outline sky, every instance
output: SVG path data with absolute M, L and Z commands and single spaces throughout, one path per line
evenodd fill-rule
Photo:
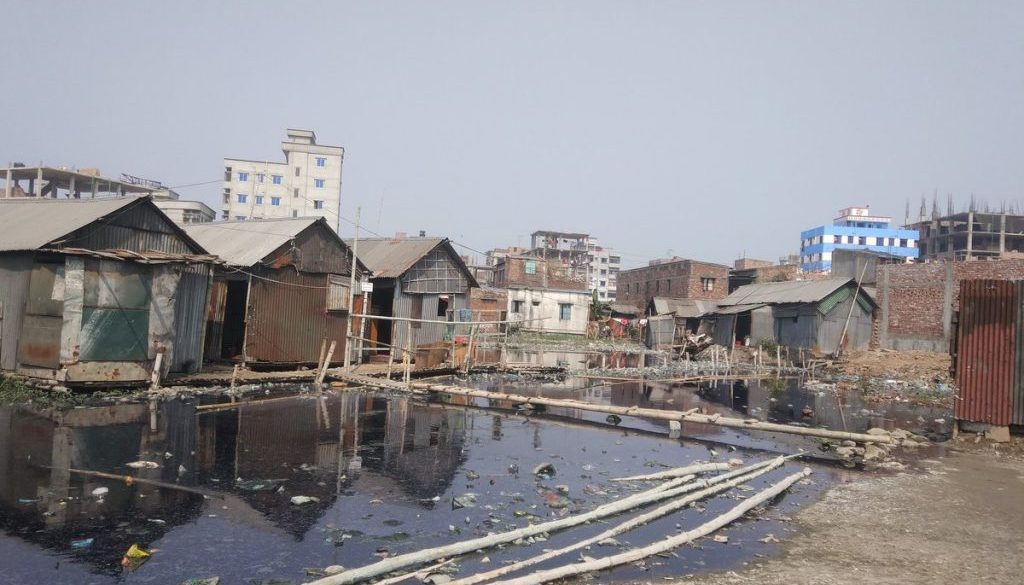
M 182 197 L 202 200 L 219 211 L 223 157 L 280 160 L 285 128 L 313 128 L 320 143 L 345 146 L 341 215 L 351 222 L 358 206 L 366 228 L 387 236 L 400 231 L 449 237 L 474 250 L 529 243 L 529 233 L 541 229 L 589 233 L 621 252 L 628 267 L 668 254 L 727 264 L 740 256 L 773 260 L 799 249 L 799 231 L 830 222 L 842 207 L 866 205 L 902 224 L 908 200 L 913 220 L 923 198 L 952 196 L 961 207 L 973 196 L 994 206 L 1024 203 L 1024 5 L 1018 1 L 760 1 L 756 2 L 616 1 L 113 2 L 12 1 L 0 40 L 6 83 L 0 98 L 0 160 L 99 168 L 108 176 L 125 172 L 180 187 Z

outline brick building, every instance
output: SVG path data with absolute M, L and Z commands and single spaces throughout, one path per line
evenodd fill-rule
M 654 297 L 682 298 L 712 300 L 724 299 L 728 294 L 729 267 L 724 265 L 709 263 L 675 257 L 668 259 L 652 260 L 647 266 L 620 272 L 617 285 L 617 302 L 635 305 L 640 308 L 646 307 Z
M 521 287 L 536 288 L 548 288 L 568 290 L 587 290 L 587 281 L 585 276 L 577 272 L 558 261 L 526 256 L 514 255 L 499 259 L 494 269 L 493 286 L 499 288 Z
M 591 292 L 587 287 L 586 276 L 557 260 L 518 256 L 509 256 L 499 261 L 495 269 L 494 287 L 504 288 L 507 294 L 509 319 L 522 321 L 522 330 L 550 333 L 565 333 L 581 335 L 586 333 L 589 319 Z
M 884 349 L 948 351 L 953 329 L 953 317 L 959 302 L 959 286 L 961 280 L 991 279 L 998 280 L 1024 280 L 1024 258 L 982 261 L 947 261 L 918 264 L 899 264 L 879 266 L 876 298 L 879 308 L 878 342 Z

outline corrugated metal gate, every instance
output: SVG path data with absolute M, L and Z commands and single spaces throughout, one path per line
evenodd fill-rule
M 1024 281 L 966 280 L 960 282 L 960 308 L 956 352 L 954 361 L 959 397 L 955 402 L 954 412 L 957 419 L 1003 426 L 1024 424 L 1024 309 Z

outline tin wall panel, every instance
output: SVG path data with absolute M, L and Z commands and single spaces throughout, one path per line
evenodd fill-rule
M 1024 281 L 1016 281 L 1015 292 L 1016 296 L 1015 305 L 1017 309 L 1015 342 L 1013 395 L 1012 400 L 1013 408 L 1012 423 L 1016 425 L 1024 425 Z
M 206 302 L 209 283 L 209 267 L 202 265 L 194 265 L 186 268 L 181 274 L 176 292 L 174 314 L 175 332 L 174 349 L 170 372 L 193 373 L 200 369 L 202 362 L 201 354 L 206 313 Z
M 960 311 L 956 363 L 956 378 L 960 399 L 956 401 L 954 411 L 957 419 L 1003 426 L 1011 424 L 1013 417 L 1013 391 L 1018 340 L 1020 309 L 1019 283 L 1008 281 L 982 280 L 965 280 L 960 282 Z
M 319 360 L 322 340 L 328 337 L 327 284 L 327 274 L 302 274 L 289 267 L 277 270 L 263 270 L 252 280 L 246 332 L 246 359 L 272 363 L 305 363 L 316 364 Z M 332 330 L 331 335 L 337 343 L 334 356 L 344 356 L 345 338 L 343 325 L 338 326 L 338 316 L 331 315 Z
M 14 370 L 17 366 L 17 356 L 18 340 L 24 315 L 33 261 L 33 255 L 26 253 L 0 255 L 0 370 Z
M 140 252 L 155 251 L 184 254 L 199 252 L 190 248 L 188 244 L 171 226 L 171 222 L 150 206 L 135 205 L 98 223 L 89 225 L 73 234 L 62 243 L 66 247 L 86 248 L 95 250 L 124 249 Z

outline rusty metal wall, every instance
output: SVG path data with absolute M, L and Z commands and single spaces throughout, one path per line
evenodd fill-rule
M 1012 398 L 1013 413 L 1011 423 L 1017 425 L 1024 425 L 1024 281 L 1015 282 L 1016 294 L 1017 320 L 1016 324 L 1014 362 L 1014 374 Z
M 169 219 L 150 205 L 134 205 L 99 222 L 85 227 L 73 233 L 61 243 L 63 247 L 73 247 L 97 250 L 124 249 L 141 252 L 146 251 L 156 251 L 185 254 L 197 252 L 174 229 Z
M 17 356 L 18 340 L 26 305 L 33 262 L 33 255 L 29 253 L 0 254 L 0 370 L 14 370 L 17 366 Z
M 328 312 L 326 308 L 327 296 L 327 274 L 298 274 L 293 267 L 277 269 L 264 269 L 254 272 L 249 297 L 248 322 L 246 329 L 246 355 L 248 360 L 275 363 L 318 363 L 322 340 L 329 337 L 336 342 L 335 361 L 343 357 L 345 349 L 344 312 Z
M 1014 417 L 1014 381 L 1020 379 L 1020 361 L 1014 358 L 1020 355 L 1017 347 L 1022 341 L 1017 336 L 1020 329 L 1022 289 L 1019 282 L 988 280 L 963 280 L 960 284 L 960 308 L 955 369 L 960 399 L 955 402 L 954 412 L 957 419 L 1003 426 L 1011 424 Z
M 207 265 L 192 265 L 185 268 L 181 273 L 176 292 L 174 314 L 175 333 L 174 348 L 170 368 L 170 372 L 193 373 L 199 371 L 202 364 L 202 351 L 204 328 L 206 317 L 206 303 L 210 269 Z

